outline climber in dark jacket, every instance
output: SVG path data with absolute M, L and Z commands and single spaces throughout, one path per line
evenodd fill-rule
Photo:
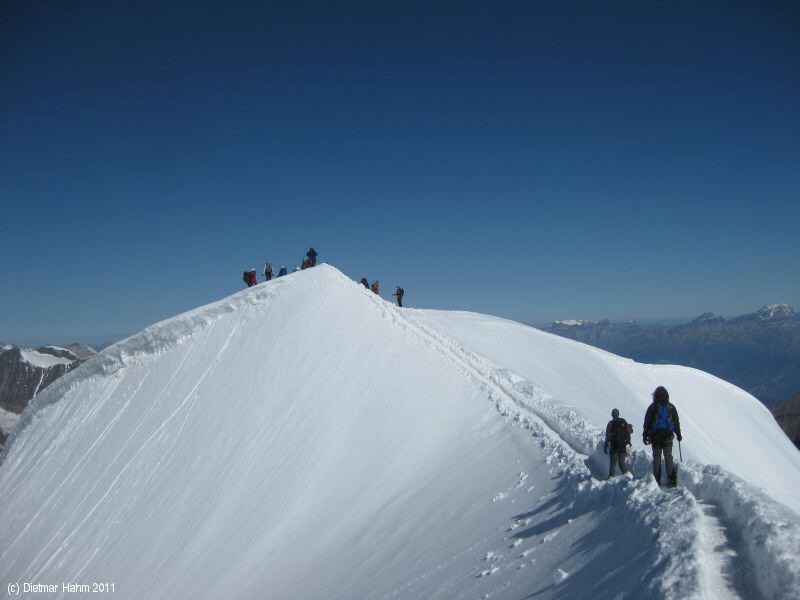
M 306 254 L 310 262 L 310 266 L 312 267 L 316 265 L 316 261 L 317 253 L 313 247 L 310 247 L 310 248 Z
M 404 295 L 404 291 L 402 287 L 398 286 L 397 287 L 396 292 L 391 295 L 395 296 L 397 299 L 397 303 L 399 307 L 402 307 L 402 299 Z
M 619 417 L 619 410 L 615 408 L 611 412 L 612 420 L 607 423 L 604 447 L 604 453 L 609 454 L 610 449 L 610 455 L 609 478 L 614 477 L 616 465 L 618 464 L 623 474 L 630 472 L 626 464 L 627 446 L 630 445 L 630 432 L 628 423 L 623 419 Z
M 651 444 L 653 456 L 653 474 L 657 483 L 661 486 L 661 457 L 663 452 L 669 486 L 674 487 L 677 483 L 677 471 L 673 461 L 672 450 L 674 437 L 680 442 L 682 438 L 679 419 L 676 408 L 669 401 L 669 393 L 663 386 L 659 386 L 653 393 L 653 401 L 647 409 L 643 426 L 643 441 L 645 445 Z

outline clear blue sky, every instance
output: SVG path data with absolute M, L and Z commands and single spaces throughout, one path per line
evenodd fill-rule
M 0 342 L 96 340 L 136 332 L 149 324 L 239 291 L 244 268 L 298 264 L 309 244 L 352 278 L 380 279 L 386 299 L 399 282 L 410 306 L 475 310 L 533 323 L 565 318 L 659 318 L 752 312 L 764 303 L 785 302 L 800 308 L 800 7 L 797 2 L 363 2 L 4 1 L 0 8 Z

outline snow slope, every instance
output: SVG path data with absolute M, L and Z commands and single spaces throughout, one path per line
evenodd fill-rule
M 651 401 L 651 393 L 660 384 L 670 391 L 670 400 L 678 409 L 684 441 L 681 445 L 684 459 L 699 463 L 718 464 L 731 473 L 750 482 L 800 514 L 800 482 L 785 475 L 799 469 L 800 456 L 778 425 L 767 408 L 746 392 L 709 374 L 687 367 L 639 364 L 604 351 L 501 318 L 463 312 L 415 311 L 416 318 L 530 382 L 535 382 L 538 394 L 547 399 L 547 412 L 559 415 L 576 414 L 570 420 L 583 421 L 578 428 L 599 428 L 603 433 L 613 407 L 635 427 L 634 448 L 645 449 L 641 436 L 645 412 Z M 575 438 L 568 423 L 564 424 L 564 434 L 584 452 L 594 453 L 597 434 Z
M 730 385 L 688 368 L 643 366 L 501 319 L 472 314 L 398 309 L 324 265 L 242 291 L 224 300 L 158 324 L 106 350 L 37 395 L 9 442 L 0 472 L 0 584 L 114 583 L 114 595 L 126 598 L 438 598 L 752 597 L 791 598 L 800 584 L 800 518 L 798 512 L 800 457 L 758 402 Z M 685 433 L 684 488 L 664 493 L 649 478 L 605 480 L 599 433 L 614 405 L 637 426 L 653 386 L 667 385 L 679 408 Z M 639 476 L 650 467 L 641 448 L 633 461 Z M 75 597 L 63 590 L 46 597 Z M 710 414 L 721 425 L 705 427 Z

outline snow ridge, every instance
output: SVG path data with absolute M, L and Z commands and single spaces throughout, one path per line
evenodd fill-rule
M 14 526 L 0 523 L 8 542 L 0 552 L 0 572 L 41 579 L 64 564 L 73 566 L 75 577 L 96 574 L 106 539 L 119 554 L 120 545 L 161 533 L 162 544 L 173 532 L 183 538 L 171 547 L 177 564 L 165 572 L 147 556 L 110 564 L 124 577 L 150 584 L 136 592 L 155 592 L 153 568 L 176 588 L 215 596 L 254 597 L 266 578 L 279 590 L 311 598 L 469 597 L 518 598 L 525 586 L 536 585 L 543 597 L 597 597 L 597 586 L 616 585 L 641 597 L 676 598 L 758 597 L 791 598 L 800 585 L 800 527 L 797 514 L 722 468 L 688 460 L 681 464 L 681 488 L 662 491 L 650 477 L 605 479 L 607 459 L 602 453 L 602 431 L 590 405 L 576 395 L 583 377 L 599 388 L 603 379 L 632 379 L 656 369 L 598 352 L 608 372 L 592 366 L 571 388 L 561 378 L 585 358 L 586 346 L 559 339 L 544 354 L 563 351 L 544 370 L 555 374 L 552 382 L 452 334 L 441 315 L 395 307 L 326 265 L 244 290 L 224 300 L 159 323 L 109 348 L 43 391 L 27 409 L 0 462 L 0 506 L 31 493 L 28 474 L 36 471 L 46 495 L 36 504 L 15 503 Z M 194 559 L 225 542 L 228 551 L 243 553 L 237 564 L 195 563 Z M 606 553 L 613 549 L 646 573 L 608 572 Z M 324 336 L 334 318 L 344 336 L 363 322 L 372 330 L 343 343 Z M 670 367 L 724 395 L 738 391 L 702 373 Z M 317 577 L 298 583 L 299 571 L 264 573 L 260 560 L 290 570 L 302 556 L 303 567 Z M 630 459 L 636 473 L 649 474 L 649 451 L 635 448 Z M 169 510 L 173 520 L 160 522 L 166 533 L 147 531 L 148 519 Z M 233 568 L 241 586 L 233 595 L 223 579 Z M 39 419 L 64 426 L 56 436 L 36 425 Z M 271 361 L 292 373 L 265 375 Z M 180 574 L 194 568 L 194 579 L 181 581 Z M 227 423 L 226 435 L 216 435 L 219 421 Z M 464 315 L 465 322 L 475 327 L 480 317 Z M 188 469 L 202 480 L 186 484 Z M 424 388 L 404 383 L 419 377 Z M 519 449 L 517 464 L 504 464 Z M 194 547 L 196 554 L 182 555 L 183 547 Z M 289 312 L 302 298 L 301 312 Z M 688 416 L 705 410 L 700 402 Z M 567 561 L 551 565 L 550 555 Z M 315 351 L 307 360 L 300 351 Z M 337 393 L 321 397 L 332 386 Z

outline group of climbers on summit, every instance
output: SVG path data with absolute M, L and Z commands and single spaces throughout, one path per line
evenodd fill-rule
M 316 266 L 316 259 L 319 253 L 311 246 L 302 261 L 301 267 L 295 267 L 293 271 L 296 271 Z M 250 288 L 258 283 L 255 267 L 243 273 L 243 281 Z M 265 282 L 269 281 L 273 278 L 274 274 L 272 263 L 267 259 L 262 273 Z M 276 277 L 281 277 L 288 274 L 287 268 L 282 265 Z
M 662 455 L 666 465 L 667 485 L 674 488 L 677 484 L 677 468 L 674 463 L 672 454 L 673 440 L 677 439 L 680 445 L 682 437 L 678 412 L 674 405 L 669 402 L 669 394 L 665 387 L 659 385 L 652 394 L 652 402 L 646 411 L 643 427 L 643 443 L 652 447 L 653 460 L 652 465 L 653 475 L 657 483 L 661 486 L 661 467 Z M 619 416 L 619 410 L 615 408 L 612 411 L 612 420 L 608 422 L 605 435 L 604 452 L 610 455 L 609 478 L 614 477 L 617 465 L 624 475 L 630 471 L 626 464 L 627 450 L 631 443 L 632 426 Z
M 294 267 L 293 272 L 303 270 L 316 266 L 318 253 L 313 247 L 310 247 L 302 261 L 300 267 Z M 258 282 L 255 268 L 243 272 L 243 281 L 249 287 L 255 286 Z M 380 285 L 378 280 L 374 280 L 371 286 L 366 278 L 362 278 L 360 282 L 366 289 L 370 290 L 377 295 L 380 295 Z M 270 281 L 273 277 L 273 267 L 271 262 L 267 258 L 262 274 L 265 282 Z M 402 301 L 404 294 L 404 289 L 398 285 L 395 292 L 392 294 L 396 299 L 398 307 L 402 307 Z M 281 267 L 276 277 L 286 276 L 288 272 L 285 266 L 281 266 Z

